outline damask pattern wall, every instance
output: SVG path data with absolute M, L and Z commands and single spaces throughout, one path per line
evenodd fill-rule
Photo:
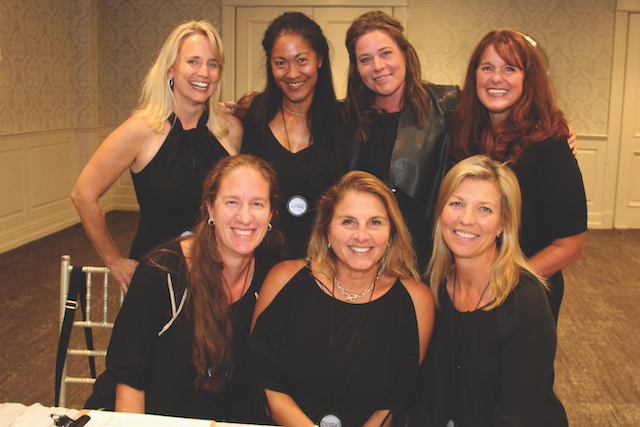
M 4 0 L 0 4 L 0 135 L 80 127 L 118 124 L 128 117 L 137 103 L 142 80 L 165 38 L 176 25 L 189 19 L 209 19 L 215 26 L 220 27 L 220 0 L 183 0 L 176 2 L 152 0 Z
M 74 49 L 73 30 L 73 13 L 68 1 L 60 0 L 7 0 L 0 2 L 0 134 L 7 134 L 56 128 L 69 128 L 75 125 L 73 54 Z
M 105 0 L 106 18 L 102 31 L 107 47 L 105 86 L 108 94 L 102 114 L 104 124 L 118 124 L 128 117 L 137 105 L 142 81 L 153 62 L 162 44 L 173 28 L 183 21 L 207 19 L 220 31 L 221 0 L 184 0 L 176 1 L 154 0 Z
M 475 46 L 486 33 L 494 29 L 515 29 L 530 35 L 541 45 L 549 59 L 558 104 L 565 113 L 569 122 L 582 134 L 605 135 L 607 131 L 610 94 L 615 0 L 408 0 L 407 31 L 420 56 L 424 77 L 435 83 L 446 84 L 462 84 L 470 55 Z
M 112 125 L 122 122 L 136 106 L 141 82 L 161 43 L 175 25 L 188 19 L 208 19 L 220 28 L 220 0 L 185 0 L 178 2 L 158 0 L 4 0 L 0 4 L 0 135 L 79 126 Z M 407 32 L 420 54 L 425 77 L 436 83 L 462 83 L 465 65 L 475 44 L 489 30 L 497 28 L 513 28 L 527 33 L 540 42 L 549 57 L 559 103 L 574 126 L 584 134 L 606 134 L 609 99 L 615 0 L 453 0 L 445 2 L 438 0 L 408 0 Z

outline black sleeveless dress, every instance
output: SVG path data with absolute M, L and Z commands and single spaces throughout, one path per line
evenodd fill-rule
M 133 241 L 129 255 L 130 259 L 138 259 L 150 250 L 176 237 L 193 226 L 198 217 L 203 181 L 207 174 L 219 159 L 228 156 L 227 152 L 207 127 L 208 112 L 204 111 L 195 129 L 184 130 L 179 119 L 172 114 L 168 120 L 174 124 L 159 150 L 149 164 L 140 173 L 131 173 L 141 214 L 136 235 Z

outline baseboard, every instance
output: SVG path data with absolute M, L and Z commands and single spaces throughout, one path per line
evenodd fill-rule
M 51 234 L 81 222 L 74 208 L 72 208 L 66 211 L 50 217 L 40 218 L 36 221 L 27 222 L 15 228 L 3 231 L 0 235 L 0 253 L 2 253 Z
M 601 212 L 599 213 L 589 213 L 587 219 L 587 223 L 588 229 L 609 229 L 613 228 L 612 224 L 613 224 L 613 212 Z
M 79 223 L 80 219 L 75 209 L 71 208 L 52 216 L 44 218 L 39 217 L 38 220 L 26 222 L 17 227 L 11 229 L 0 231 L 0 254 Z M 101 207 L 105 213 L 115 210 L 138 211 L 139 207 L 135 197 L 120 196 L 101 198 Z

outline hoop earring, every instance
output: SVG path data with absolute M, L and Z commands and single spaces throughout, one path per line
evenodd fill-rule
M 212 227 L 215 225 L 215 221 L 211 218 L 210 218 L 207 220 L 207 224 Z
M 268 226 L 268 231 L 271 231 L 272 229 L 273 228 L 271 223 L 269 223 Z
M 174 87 L 174 80 L 173 78 L 169 78 L 168 81 L 168 86 L 169 86 L 172 91 Z

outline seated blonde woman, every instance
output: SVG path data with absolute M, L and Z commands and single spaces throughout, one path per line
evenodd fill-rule
M 437 306 L 435 325 L 428 358 L 425 362 L 422 396 L 411 418 L 412 426 L 568 426 L 568 421 L 563 406 L 553 392 L 554 373 L 553 366 L 556 349 L 555 322 L 547 300 L 545 280 L 529 265 L 523 254 L 518 241 L 521 203 L 520 187 L 511 167 L 484 156 L 473 156 L 458 163 L 444 178 L 436 208 L 433 255 L 428 268 L 430 284 Z

